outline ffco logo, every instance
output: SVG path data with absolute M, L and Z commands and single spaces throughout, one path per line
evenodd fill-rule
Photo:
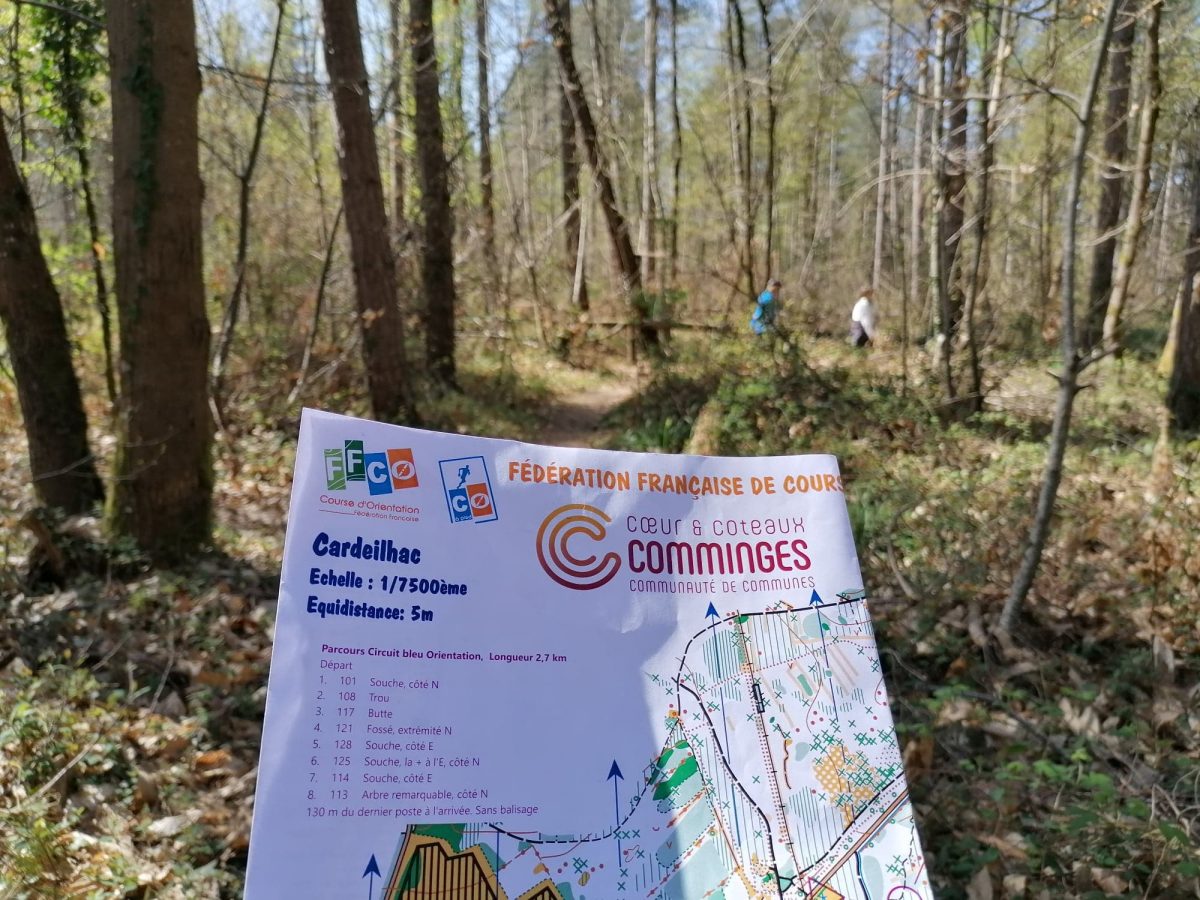
M 366 453 L 363 440 L 346 440 L 342 449 L 325 449 L 324 454 L 327 486 L 328 490 L 345 490 L 350 482 L 366 482 L 371 495 L 387 494 L 397 490 L 418 487 L 418 479 L 412 450 L 405 448 L 395 448 L 380 452 Z

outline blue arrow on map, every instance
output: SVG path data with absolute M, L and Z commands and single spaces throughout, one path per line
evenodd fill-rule
M 622 860 L 620 830 L 621 823 L 619 797 L 619 781 L 625 779 L 621 771 L 616 760 L 614 758 L 606 780 L 612 780 L 614 787 L 614 797 L 615 823 L 614 832 L 617 836 L 618 862 L 618 869 Z
M 720 622 L 720 615 L 716 609 L 714 604 L 710 601 L 706 614 L 706 618 L 711 619 L 710 627 L 714 629 Z M 720 667 L 719 648 L 714 643 L 714 655 L 716 660 L 717 680 L 721 679 Z
M 370 876 L 368 900 L 372 900 L 373 896 L 373 887 L 374 877 L 379 876 L 381 877 L 381 873 L 377 863 L 376 857 L 373 853 L 363 873 L 362 877 Z
M 817 606 L 822 605 L 824 601 L 822 599 L 819 595 L 814 589 L 810 601 L 810 606 Z

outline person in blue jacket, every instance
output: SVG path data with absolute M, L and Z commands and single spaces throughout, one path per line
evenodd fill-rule
M 778 279 L 772 279 L 765 290 L 758 297 L 755 309 L 750 321 L 750 327 L 757 336 L 775 330 L 775 323 L 778 311 L 779 296 L 782 285 Z

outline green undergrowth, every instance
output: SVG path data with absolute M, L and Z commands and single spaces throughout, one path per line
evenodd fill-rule
M 967 420 L 952 419 L 930 399 L 939 393 L 915 370 L 902 380 L 893 355 L 855 354 L 843 346 L 817 343 L 804 354 L 759 346 L 717 349 L 659 376 L 621 411 L 619 447 L 681 449 L 690 439 L 679 422 L 701 423 L 706 451 L 730 455 L 835 453 L 846 480 L 848 505 L 875 619 L 931 874 L 938 897 L 1197 897 L 1200 888 L 1200 559 L 1193 549 L 1200 526 L 1200 456 L 1195 445 L 1175 445 L 1168 477 L 1151 477 L 1157 381 L 1131 361 L 1081 400 L 1052 537 L 1018 631 L 1009 638 L 992 632 L 1020 557 L 1041 476 L 1052 391 L 1044 374 L 1010 372 L 1000 399 Z

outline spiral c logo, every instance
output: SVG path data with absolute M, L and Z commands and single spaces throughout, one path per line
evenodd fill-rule
M 596 589 L 606 584 L 616 575 L 621 563 L 620 556 L 615 552 L 609 552 L 600 559 L 594 554 L 581 557 L 574 555 L 569 548 L 571 537 L 582 534 L 594 542 L 602 541 L 607 535 L 607 525 L 613 520 L 599 508 L 583 504 L 568 504 L 553 510 L 542 522 L 537 535 L 537 553 L 539 562 L 549 577 L 564 587 L 576 590 Z

